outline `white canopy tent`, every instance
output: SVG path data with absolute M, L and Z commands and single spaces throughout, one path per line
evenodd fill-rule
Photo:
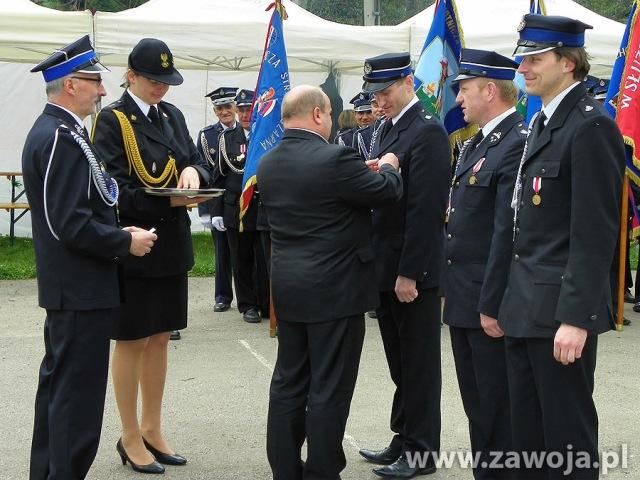
M 525 13 L 529 12 L 529 0 L 456 0 L 458 16 L 464 35 L 465 45 L 470 48 L 493 50 L 511 57 L 517 41 L 517 27 Z M 597 76 L 608 76 L 611 72 L 625 27 L 624 25 L 597 14 L 571 0 L 545 0 L 547 15 L 560 15 L 578 19 L 594 27 L 586 32 L 586 47 L 592 58 L 591 62 L 592 68 L 591 73 Z M 419 57 L 432 20 L 435 4 L 400 24 L 401 27 L 411 26 L 410 51 L 414 59 Z
M 171 89 L 166 98 L 184 112 L 192 135 L 215 120 L 210 104 L 203 95 L 220 86 L 255 87 L 267 26 L 271 13 L 264 10 L 273 0 L 151 0 L 139 7 L 118 13 L 62 12 L 39 6 L 27 0 L 0 0 L 0 92 L 0 116 L 4 121 L 0 142 L 0 171 L 20 170 L 20 156 L 26 134 L 46 100 L 41 75 L 29 73 L 29 69 L 53 50 L 89 33 L 102 60 L 113 72 L 104 76 L 107 95 L 102 104 L 107 104 L 122 95 L 120 85 L 129 52 L 142 37 L 155 37 L 165 40 L 174 54 L 177 66 L 185 78 L 184 84 Z M 414 60 L 418 59 L 433 16 L 433 6 L 399 25 L 390 27 L 361 27 L 338 24 L 321 19 L 291 2 L 285 1 L 289 19 L 283 23 L 292 85 L 303 83 L 321 84 L 331 70 L 338 75 L 341 95 L 346 103 L 361 87 L 362 66 L 364 58 L 391 51 L 410 51 Z M 524 12 L 528 11 L 528 0 L 456 0 L 467 46 L 496 50 L 510 56 L 517 37 L 515 30 Z M 546 0 L 548 14 L 572 15 L 596 27 L 587 33 L 587 47 L 593 56 L 594 74 L 609 74 L 624 29 L 623 25 L 599 16 L 569 0 Z M 10 183 L 0 178 L 0 202 L 9 200 Z M 17 225 L 18 235 L 30 234 L 28 216 Z M 0 211 L 0 233 L 8 232 L 8 214 Z

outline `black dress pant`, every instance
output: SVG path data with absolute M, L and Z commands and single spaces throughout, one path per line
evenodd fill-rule
M 376 311 L 390 374 L 396 388 L 393 400 L 390 425 L 392 431 L 396 433 L 391 445 L 402 449 L 403 452 L 439 452 L 440 446 L 441 414 L 440 408 L 441 396 L 441 314 L 440 299 L 437 295 L 437 288 L 419 290 L 419 296 L 411 303 L 401 303 L 393 291 L 380 293 L 380 306 Z
M 227 236 L 230 253 L 238 310 L 243 313 L 250 308 L 263 309 L 266 314 L 268 310 L 268 288 L 266 284 L 267 278 L 266 272 L 260 270 L 267 267 L 260 260 L 259 255 L 262 248 L 258 231 L 242 231 L 232 228 L 227 228 Z
M 460 391 L 465 412 L 469 421 L 471 451 L 479 454 L 480 463 L 473 473 L 476 480 L 510 479 L 512 472 L 507 469 L 482 468 L 483 462 L 489 467 L 493 458 L 489 452 L 507 452 L 512 451 L 510 411 L 505 354 L 504 338 L 491 338 L 480 328 L 462 328 L 450 326 L 451 341 Z
M 226 231 L 221 231 L 214 228 L 211 229 L 215 251 L 215 282 L 214 299 L 216 303 L 231 304 L 233 297 L 231 256 Z
M 274 480 L 339 480 L 341 472 L 346 465 L 342 442 L 357 377 L 365 330 L 363 314 L 321 323 L 299 323 L 280 320 L 278 326 L 278 353 L 270 389 L 269 410 L 267 424 L 267 453 Z M 307 443 L 307 457 L 304 465 L 301 459 L 301 448 L 306 437 Z
M 513 444 L 515 452 L 558 452 L 566 458 L 577 462 L 579 451 L 590 456 L 590 466 L 598 459 L 598 418 L 592 396 L 594 385 L 594 373 L 596 364 L 597 336 L 588 336 L 581 357 L 572 364 L 565 366 L 555 360 L 553 354 L 553 338 L 520 338 L 506 337 L 505 341 L 508 379 L 511 403 Z M 569 471 L 568 465 L 564 464 L 557 468 L 549 468 L 547 464 L 539 468 L 521 468 L 517 475 L 518 480 L 544 480 L 567 479 L 598 480 L 598 468 L 574 468 Z M 573 456 L 567 455 L 570 450 Z
M 48 310 L 44 328 L 45 353 L 40 369 L 38 386 L 35 402 L 35 415 L 30 464 L 30 480 L 76 480 L 85 478 L 95 457 L 98 448 L 101 431 L 108 372 L 110 335 L 112 326 L 112 309 L 87 311 L 56 311 Z

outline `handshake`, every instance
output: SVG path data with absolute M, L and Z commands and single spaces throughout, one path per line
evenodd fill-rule
M 221 231 L 226 231 L 226 227 L 224 225 L 223 217 L 219 216 L 209 217 L 211 216 L 207 214 L 205 214 L 200 216 L 200 221 L 204 228 L 209 229 L 213 226 L 216 230 Z
M 381 166 L 385 164 L 391 165 L 395 170 L 399 170 L 399 159 L 395 154 L 391 153 L 387 153 L 381 157 L 383 158 L 378 159 L 374 159 L 366 161 L 365 163 L 369 169 L 375 172 L 378 172 Z

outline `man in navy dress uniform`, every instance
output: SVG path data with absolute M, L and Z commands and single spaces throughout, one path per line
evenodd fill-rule
M 450 191 L 442 291 L 445 298 L 444 322 L 450 326 L 451 341 L 462 400 L 468 418 L 472 453 L 480 455 L 480 463 L 473 471 L 477 480 L 511 478 L 508 470 L 483 468 L 482 464 L 491 465 L 490 451 L 511 451 L 511 429 L 503 334 L 497 323 L 498 312 L 507 280 L 512 246 L 513 213 L 510 203 L 527 132 L 521 115 L 514 110 L 519 91 L 513 82 L 518 64 L 511 59 L 491 51 L 462 49 L 459 74 L 455 80 L 459 86 L 457 102 L 461 105 L 466 123 L 479 125 L 480 130 L 464 147 L 457 161 Z
M 449 140 L 443 125 L 424 111 L 413 89 L 413 78 L 409 53 L 383 55 L 366 60 L 363 90 L 373 93 L 387 120 L 374 146 L 373 159 L 390 152 L 398 155 L 404 191 L 401 201 L 373 210 L 373 244 L 378 256 L 376 268 L 380 305 L 377 316 L 391 377 L 396 387 L 393 402 L 390 426 L 395 435 L 385 449 L 377 451 L 362 449 L 360 454 L 371 462 L 387 465 L 373 470 L 378 476 L 409 478 L 421 473 L 431 473 L 436 470 L 432 462 L 424 468 L 409 465 L 408 454 L 439 452 L 440 446 L 440 403 L 441 381 L 440 352 L 440 301 L 438 290 L 443 259 L 444 220 L 451 169 Z
M 43 73 L 46 84 L 47 104 L 27 136 L 22 157 L 25 187 L 31 208 L 32 228 L 37 270 L 39 305 L 47 311 L 44 329 L 45 354 L 41 365 L 36 399 L 29 479 L 34 480 L 69 480 L 84 479 L 95 457 L 100 437 L 107 380 L 112 311 L 121 301 L 118 261 L 129 254 L 144 256 L 152 247 L 157 235 L 135 227 L 118 228 L 116 208 L 118 193 L 117 183 L 106 173 L 104 165 L 92 146 L 82 119 L 95 112 L 96 104 L 106 94 L 100 74 L 108 70 L 99 63 L 87 35 L 71 44 L 58 50 L 30 71 Z
M 582 81 L 590 69 L 584 43 L 585 30 L 592 27 L 577 20 L 555 16 L 525 15 L 519 27 L 520 37 L 514 55 L 524 56 L 518 71 L 523 74 L 528 94 L 541 96 L 543 106 L 539 115 L 533 119 L 517 178 L 512 201 L 515 218 L 514 239 L 508 283 L 499 312 L 499 326 L 504 332 L 512 418 L 513 446 L 517 452 L 558 452 L 565 458 L 561 467 L 547 465 L 518 472 L 518 479 L 598 478 L 598 417 L 592 397 L 598 335 L 613 328 L 609 275 L 619 227 L 619 208 L 624 162 L 623 140 L 615 123 L 599 104 L 588 96 Z
M 214 312 L 223 312 L 228 310 L 233 299 L 232 276 L 231 257 L 225 229 L 222 218 L 213 218 L 211 212 L 217 202 L 222 202 L 219 197 L 199 204 L 198 209 L 201 220 L 206 227 L 211 229 L 215 253 L 215 271 Z M 198 135 L 197 142 L 197 149 L 213 168 L 216 162 L 220 134 L 226 129 L 235 127 L 236 121 L 236 112 L 235 97 L 238 89 L 234 87 L 219 87 L 205 96 L 211 99 L 215 113 L 219 121 L 201 130 Z

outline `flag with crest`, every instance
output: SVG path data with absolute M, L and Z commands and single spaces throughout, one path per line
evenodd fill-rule
M 256 173 L 261 158 L 279 143 L 284 131 L 281 119 L 281 109 L 283 97 L 290 89 L 290 83 L 287 58 L 283 30 L 283 22 L 287 17 L 286 12 L 280 0 L 276 0 L 266 10 L 274 9 L 269 24 L 252 110 L 249 146 L 243 179 L 243 189 L 240 201 L 240 226 L 242 231 L 242 219 L 249 207 L 257 182 Z
M 458 146 L 477 131 L 476 126 L 470 126 L 465 122 L 461 108 L 455 101 L 458 91 L 458 86 L 451 81 L 457 76 L 461 49 L 464 45 L 463 33 L 460 25 L 454 0 L 436 0 L 433 20 L 419 59 L 415 69 L 414 79 L 414 88 L 426 111 L 440 119 L 443 123 L 451 141 L 452 146 L 457 144 Z

